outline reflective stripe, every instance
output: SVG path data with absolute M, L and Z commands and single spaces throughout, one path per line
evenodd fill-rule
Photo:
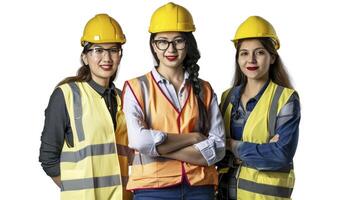
M 74 152 L 62 152 L 61 157 L 61 162 L 78 162 L 89 156 L 101 155 L 117 153 L 115 151 L 115 144 L 113 143 L 109 143 L 107 144 L 102 144 L 90 145 L 84 148 Z
M 83 127 L 82 118 L 82 105 L 80 92 L 79 88 L 75 82 L 70 82 L 69 85 L 72 91 L 73 97 L 73 108 L 75 124 L 75 128 L 77 133 L 78 139 L 80 142 L 84 140 L 85 139 Z
M 278 102 L 284 88 L 278 85 L 275 91 L 273 99 L 270 107 L 269 116 L 268 121 L 269 119 L 268 125 L 270 136 L 271 137 L 273 137 L 275 134 L 276 116 L 277 116 Z
M 279 197 L 288 198 L 291 196 L 292 192 L 293 189 L 291 188 L 282 187 L 269 185 L 264 184 L 260 184 L 250 181 L 243 179 L 239 179 L 238 185 L 238 189 L 242 189 L 251 192 L 266 195 L 274 196 Z
M 127 146 L 122 145 L 120 144 L 116 144 L 117 149 L 117 153 L 118 155 L 125 156 L 129 157 L 133 152 L 134 151 Z
M 264 170 L 266 169 L 259 167 L 261 168 L 254 167 L 247 165 L 244 161 L 241 166 L 256 170 L 260 171 L 269 172 L 277 172 L 286 173 L 290 173 L 290 170 L 294 169 L 293 164 L 294 163 L 289 163 L 289 165 L 276 170 Z
M 152 163 L 157 162 L 163 162 L 171 160 L 172 159 L 169 159 L 161 157 L 152 157 L 142 154 L 135 154 L 134 156 L 133 165 L 139 165 Z
M 121 180 L 119 175 L 112 175 L 114 176 L 97 177 L 80 179 L 72 180 L 68 180 L 62 181 L 61 187 L 61 191 L 66 191 L 77 190 L 88 189 L 106 187 L 118 185 L 121 185 Z
M 277 118 L 277 123 L 276 127 L 278 128 L 282 125 L 286 123 L 288 121 L 292 119 L 294 115 L 293 110 L 294 112 L 294 102 L 290 102 L 286 104 L 285 104 L 279 113 L 279 114 Z
M 287 103 L 281 108 L 281 109 L 279 113 L 278 117 L 281 117 L 290 116 L 294 114 L 294 101 L 292 101 Z

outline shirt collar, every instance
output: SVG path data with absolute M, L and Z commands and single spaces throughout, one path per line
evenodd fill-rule
M 167 79 L 160 74 L 159 73 L 156 68 L 155 66 L 152 71 L 153 76 L 155 80 L 159 83 L 164 82 L 162 83 L 169 82 Z M 186 84 L 187 81 L 189 77 L 189 73 L 186 71 L 184 71 L 184 83 Z
M 99 95 L 103 97 L 105 95 L 108 93 L 109 93 L 114 95 L 115 93 L 115 85 L 112 83 L 110 83 L 108 88 L 105 88 L 97 83 L 93 80 L 91 79 L 88 83 Z
M 237 103 L 237 99 L 240 99 L 240 97 L 242 89 L 242 85 L 237 85 L 239 86 L 235 86 L 232 90 L 233 90 L 232 93 L 231 97 L 230 102 L 234 104 L 235 103 Z M 258 101 L 266 89 L 269 84 L 271 80 L 268 80 L 260 90 L 256 96 L 251 99 L 253 99 L 257 101 Z
M 270 80 L 268 80 L 260 90 L 256 96 L 251 99 L 256 99 L 254 100 L 258 101 L 264 92 L 270 82 Z

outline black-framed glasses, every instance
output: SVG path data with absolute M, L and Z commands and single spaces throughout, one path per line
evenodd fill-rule
M 160 50 L 164 51 L 168 49 L 171 43 L 173 45 L 173 49 L 174 48 L 177 50 L 181 50 L 185 48 L 186 44 L 186 40 L 182 38 L 179 39 L 176 39 L 172 41 L 163 40 L 159 39 L 160 40 L 155 40 L 153 41 L 157 48 Z
M 117 47 L 108 48 L 96 47 L 92 48 L 94 49 L 89 49 L 88 52 L 93 52 L 93 55 L 101 57 L 104 56 L 104 52 L 106 51 L 107 52 L 112 56 L 121 56 L 122 52 L 122 49 Z

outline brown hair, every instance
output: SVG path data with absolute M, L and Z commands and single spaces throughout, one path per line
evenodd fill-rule
M 281 86 L 293 89 L 293 87 L 290 81 L 289 76 L 279 55 L 276 49 L 275 50 L 274 42 L 270 39 L 272 38 L 248 38 L 251 39 L 255 39 L 259 40 L 259 41 L 270 54 L 270 55 L 275 57 L 275 61 L 274 63 L 270 65 L 269 72 L 269 78 L 275 83 Z M 244 74 L 241 70 L 238 63 L 239 53 L 239 52 L 242 42 L 246 39 L 238 40 L 235 60 L 236 64 L 236 69 L 234 77 L 233 86 L 243 85 L 244 86 L 246 84 L 247 80 L 246 76 Z
M 84 63 L 82 58 L 82 54 L 86 54 L 88 53 L 90 48 L 93 44 L 93 43 L 86 42 L 83 48 L 80 60 L 82 65 L 77 71 L 77 75 L 75 76 L 73 76 L 67 77 L 58 83 L 57 86 L 59 86 L 66 83 L 73 82 L 86 82 L 91 80 L 91 74 L 89 66 Z M 115 71 L 115 72 L 110 78 L 110 82 L 112 82 L 115 80 L 117 73 L 117 71 Z M 121 47 L 120 43 L 118 43 L 118 46 Z

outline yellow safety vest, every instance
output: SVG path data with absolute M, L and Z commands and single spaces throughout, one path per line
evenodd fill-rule
M 142 110 L 145 116 L 145 120 L 149 129 L 159 130 L 164 132 L 182 134 L 186 134 L 194 131 L 198 131 L 198 123 L 199 115 L 197 99 L 190 86 L 188 97 L 181 111 L 177 110 L 168 99 L 158 85 L 151 72 L 145 75 L 128 81 L 125 87 L 130 87 Z M 146 188 L 161 188 L 179 184 L 185 179 L 192 185 L 217 185 L 218 181 L 218 177 L 217 172 L 214 166 L 200 166 L 176 160 L 168 159 L 160 157 L 151 157 L 136 151 L 133 162 L 132 169 L 127 188 L 132 190 Z M 212 90 L 208 82 L 201 81 L 201 90 L 203 94 L 200 95 L 204 104 L 208 111 L 212 97 Z
M 295 178 L 293 168 L 283 171 L 260 171 L 252 167 L 247 166 L 243 164 L 237 174 L 237 199 L 242 200 L 289 200 L 294 186 Z M 271 81 L 251 113 L 244 127 L 242 139 L 243 142 L 257 143 L 258 144 L 268 143 L 270 139 L 275 133 L 275 123 L 276 117 L 284 105 L 286 104 L 290 97 L 295 91 L 291 89 L 282 87 Z M 225 129 L 228 136 L 230 137 L 231 111 L 233 107 L 232 103 L 224 104 L 230 91 L 229 89 L 222 94 L 221 108 L 224 115 Z
M 73 148 L 65 143 L 62 148 L 60 165 L 61 185 L 61 199 L 66 200 L 96 200 L 100 199 L 107 200 L 124 200 L 131 199 L 131 193 L 125 190 L 125 186 L 128 178 L 128 162 L 132 151 L 128 147 L 127 129 L 125 119 L 121 107 L 121 101 L 118 93 L 116 96 L 118 104 L 116 117 L 117 121 L 117 128 L 114 130 L 112 119 L 104 100 L 87 82 L 73 82 L 59 86 L 63 92 L 67 110 L 69 115 L 71 128 L 73 135 Z

